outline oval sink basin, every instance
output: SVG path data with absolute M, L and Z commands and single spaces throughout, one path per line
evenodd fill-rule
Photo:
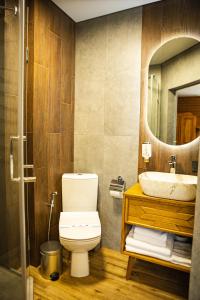
M 196 196 L 197 180 L 197 176 L 177 174 L 168 173 L 160 172 L 145 172 L 139 175 L 139 182 L 144 193 L 145 194 L 150 196 L 164 198 L 177 200 L 188 201 L 194 200 Z

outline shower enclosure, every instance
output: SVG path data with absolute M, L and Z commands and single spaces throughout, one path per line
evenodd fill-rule
M 12 0 L 0 1 L 0 300 L 18 300 L 30 299 L 29 296 L 30 281 L 28 275 L 28 252 L 26 242 L 28 234 L 26 217 L 25 213 L 26 209 L 24 193 L 24 182 L 27 180 L 24 177 L 24 152 L 26 140 L 24 136 L 24 44 L 25 5 L 24 0 L 16 1 Z
M 158 79 L 156 75 L 155 74 L 151 74 L 148 78 L 148 114 L 147 119 L 148 117 L 148 123 L 151 130 L 155 137 L 160 138 L 160 117 L 161 119 L 160 113 L 161 109 L 160 89 L 160 84 Z

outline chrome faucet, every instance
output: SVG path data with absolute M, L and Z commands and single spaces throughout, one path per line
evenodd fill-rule
M 170 158 L 170 160 L 168 162 L 170 166 L 170 173 L 174 173 L 175 175 L 176 171 L 176 156 L 175 155 L 171 155 Z

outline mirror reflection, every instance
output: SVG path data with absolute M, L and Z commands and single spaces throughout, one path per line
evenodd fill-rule
M 154 135 L 160 140 L 171 145 L 179 145 L 188 143 L 197 138 L 200 134 L 200 42 L 193 38 L 181 37 L 170 40 L 159 48 L 154 54 L 150 62 L 148 74 L 148 92 L 147 115 L 147 119 L 149 127 Z

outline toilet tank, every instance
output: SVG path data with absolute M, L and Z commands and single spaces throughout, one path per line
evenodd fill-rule
M 76 173 L 65 173 L 62 177 L 62 205 L 63 211 L 97 211 L 97 204 L 98 182 L 98 177 L 96 174 Z

